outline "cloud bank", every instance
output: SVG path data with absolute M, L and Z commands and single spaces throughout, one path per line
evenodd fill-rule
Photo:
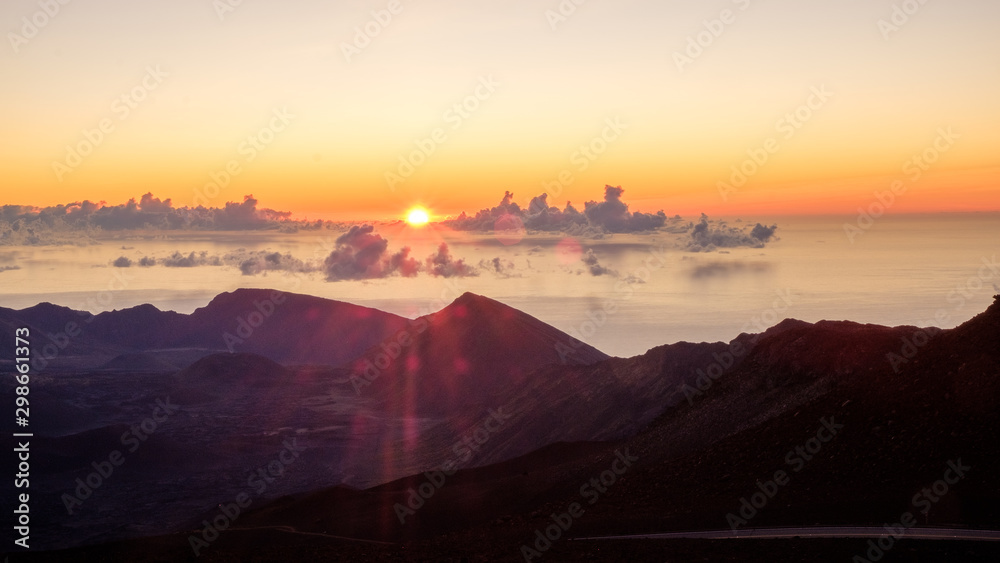
M 93 238 L 103 231 L 152 230 L 253 230 L 276 229 L 287 231 L 321 228 L 328 224 L 322 221 L 309 222 L 292 220 L 291 213 L 258 207 L 258 200 L 251 195 L 245 196 L 242 202 L 226 202 L 222 208 L 190 207 L 175 207 L 170 199 L 162 200 L 147 192 L 137 202 L 134 197 L 122 205 L 108 205 L 104 202 L 83 201 L 46 207 L 11 205 L 0 206 L 0 245 L 39 245 L 72 243 L 75 238 L 78 244 L 81 232 L 86 238 Z M 66 235 L 74 232 L 73 238 Z
M 546 232 L 561 232 L 576 236 L 598 236 L 610 233 L 626 233 L 651 231 L 664 226 L 668 218 L 662 210 L 652 214 L 630 211 L 628 206 L 622 199 L 623 187 L 605 186 L 604 201 L 587 201 L 582 212 L 569 202 L 562 210 L 547 203 L 548 194 L 542 194 L 531 199 L 526 209 L 522 209 L 513 199 L 514 195 L 508 190 L 497 206 L 479 211 L 472 217 L 463 212 L 459 217 L 442 222 L 448 227 L 456 230 L 489 232 L 499 230 L 498 225 L 508 222 L 513 218 L 520 221 L 525 229 Z
M 373 225 L 355 225 L 336 239 L 334 250 L 320 262 L 304 261 L 290 254 L 264 250 L 250 251 L 241 248 L 223 255 L 211 255 L 207 251 L 187 252 L 176 251 L 165 257 L 144 256 L 137 260 L 123 255 L 112 261 L 111 266 L 120 268 L 157 266 L 179 268 L 210 266 L 227 266 L 237 268 L 244 275 L 250 276 L 276 272 L 306 273 L 321 272 L 328 281 L 383 279 L 393 276 L 414 277 L 423 272 L 434 277 L 464 277 L 479 276 L 479 271 L 461 258 L 454 257 L 447 243 L 441 243 L 436 251 L 421 261 L 411 255 L 411 249 L 407 246 L 393 253 L 389 249 L 389 241 L 376 232 Z M 492 265 L 498 275 L 508 276 L 513 264 L 504 263 L 498 257 Z

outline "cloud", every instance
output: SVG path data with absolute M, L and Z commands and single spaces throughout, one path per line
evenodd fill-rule
M 336 247 L 324 261 L 323 270 L 328 281 L 374 279 L 382 278 L 397 274 L 409 277 L 417 275 L 421 266 L 416 259 L 409 257 L 410 249 L 406 247 L 394 254 L 388 253 L 388 241 L 375 232 L 372 225 L 354 225 L 336 240 Z
M 267 228 L 276 223 L 287 220 L 292 212 L 281 212 L 268 209 L 257 209 L 258 200 L 248 194 L 242 203 L 227 202 L 224 208 L 213 210 L 213 221 L 216 228 L 227 230 L 254 230 Z
M 600 265 L 597 257 L 593 250 L 594 249 L 588 249 L 586 253 L 581 258 L 581 260 L 588 268 L 589 273 L 593 276 L 609 275 L 618 276 L 616 271 Z
M 513 217 L 520 220 L 526 229 L 547 232 L 560 232 L 575 236 L 600 237 L 609 233 L 623 233 L 651 231 L 663 227 L 668 219 L 662 210 L 653 214 L 630 212 L 627 204 L 621 199 L 624 191 L 621 187 L 605 186 L 604 202 L 586 201 L 582 213 L 569 201 L 563 209 L 548 205 L 548 194 L 542 194 L 531 199 L 526 209 L 522 209 L 513 199 L 514 194 L 508 191 L 497 206 L 479 211 L 472 217 L 464 212 L 456 218 L 445 221 L 445 225 L 455 230 L 488 232 L 500 230 L 496 226 L 506 218 Z
M 652 230 L 663 226 L 666 221 L 666 214 L 661 210 L 655 214 L 635 213 L 629 212 L 628 205 L 621 200 L 624 190 L 620 187 L 605 186 L 605 198 L 603 202 L 586 202 L 584 213 L 591 224 L 599 226 L 612 233 L 620 233 Z
M 378 279 L 396 275 L 407 277 L 414 277 L 424 270 L 430 275 L 438 277 L 457 277 L 478 276 L 478 271 L 464 260 L 453 257 L 447 244 L 442 242 L 436 252 L 427 257 L 422 263 L 411 255 L 411 249 L 407 246 L 394 253 L 388 251 L 388 240 L 375 232 L 372 225 L 356 225 L 336 240 L 336 248 L 325 260 L 323 268 L 328 281 Z
M 159 260 L 158 263 L 167 267 L 173 267 L 186 268 L 202 266 L 219 266 L 224 265 L 218 256 L 209 256 L 207 251 L 195 252 L 193 251 L 186 255 L 176 250 L 171 256 Z
M 210 256 L 207 251 L 195 252 L 195 251 L 185 254 L 179 251 L 174 251 L 169 257 L 157 259 L 153 257 L 145 256 L 137 261 L 135 261 L 125 256 L 121 256 L 112 262 L 113 267 L 126 268 L 136 265 L 143 267 L 150 267 L 158 265 L 166 267 L 171 267 L 186 268 L 204 266 L 220 266 L 225 265 L 219 256 Z
M 472 267 L 466 264 L 464 259 L 455 259 L 451 256 L 449 248 L 446 243 L 441 243 L 436 253 L 429 256 L 426 260 L 427 270 L 430 275 L 437 277 L 465 277 L 478 276 L 478 272 Z
M 492 273 L 501 278 L 521 277 L 521 274 L 515 272 L 515 264 L 511 261 L 502 259 L 501 257 L 495 257 L 490 260 L 480 260 L 479 264 L 479 268 Z
M 420 269 L 419 261 L 410 257 L 410 247 L 403 247 L 400 251 L 392 255 L 389 260 L 390 270 L 393 272 L 397 272 L 404 277 L 414 277 L 419 273 Z
M 262 274 L 272 271 L 301 272 L 314 272 L 317 268 L 293 256 L 289 253 L 272 252 L 264 250 L 258 251 L 247 251 L 242 248 L 227 254 L 221 259 L 225 263 L 237 267 L 243 275 L 248 276 Z
M 713 225 L 705 214 L 701 215 L 700 223 L 690 225 L 690 238 L 685 244 L 686 250 L 694 252 L 710 252 L 722 248 L 748 247 L 753 248 L 763 248 L 765 244 L 774 238 L 774 234 L 777 229 L 777 225 L 766 227 L 758 223 L 753 227 L 731 228 L 723 221 L 717 222 Z
M 775 232 L 777 229 L 777 225 L 774 225 L 767 227 L 759 223 L 757 223 L 751 231 L 750 236 L 765 243 L 769 241 L 773 237 Z
M 323 270 L 328 281 L 378 279 L 396 275 L 407 277 L 414 277 L 424 270 L 430 275 L 438 277 L 459 277 L 478 276 L 478 271 L 464 260 L 453 257 L 447 244 L 442 242 L 436 252 L 427 257 L 422 263 L 411 255 L 411 249 L 407 246 L 394 253 L 388 251 L 388 240 L 375 232 L 372 225 L 353 226 L 352 228 L 336 240 L 337 247 L 325 260 Z
M 518 204 L 513 202 L 513 193 L 506 191 L 499 204 L 492 208 L 480 210 L 471 218 L 464 211 L 456 218 L 444 221 L 446 225 L 456 230 L 471 231 L 491 231 L 495 229 L 496 223 L 502 219 L 509 217 L 521 218 L 524 214 Z

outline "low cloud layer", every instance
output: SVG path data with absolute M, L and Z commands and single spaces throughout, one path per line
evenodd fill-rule
M 85 239 L 96 237 L 101 231 L 156 230 L 247 230 L 278 229 L 284 231 L 320 228 L 327 224 L 321 221 L 309 222 L 291 220 L 291 213 L 258 207 L 258 200 L 251 195 L 245 196 L 242 202 L 227 202 L 220 208 L 192 207 L 175 207 L 170 199 L 162 200 L 147 192 L 137 201 L 133 198 L 121 205 L 108 205 L 103 202 L 83 201 L 47 207 L 8 205 L 0 206 L 0 245 L 38 245 L 79 243 L 81 236 Z
M 479 211 L 472 217 L 464 213 L 443 223 L 454 230 L 487 232 L 507 230 L 506 225 L 518 221 L 528 230 L 548 232 L 561 232 L 576 236 L 598 236 L 609 233 L 626 233 L 651 231 L 664 226 L 668 218 L 662 210 L 652 214 L 631 212 L 622 198 L 624 191 L 621 187 L 605 186 L 604 201 L 587 201 L 582 212 L 569 203 L 562 209 L 548 205 L 548 194 L 542 194 L 531 199 L 526 209 L 522 209 L 513 199 L 513 193 L 507 191 L 497 206 Z
M 197 252 L 176 251 L 164 257 L 144 256 L 137 259 L 122 255 L 111 261 L 111 266 L 121 268 L 158 266 L 176 268 L 211 266 L 226 266 L 236 268 L 245 276 L 265 275 L 269 272 L 311 273 L 320 271 L 328 281 L 383 279 L 394 276 L 414 277 L 421 273 L 437 277 L 467 277 L 479 275 L 479 271 L 463 259 L 455 257 L 446 243 L 441 243 L 435 252 L 420 260 L 414 257 L 409 246 L 393 252 L 389 248 L 389 241 L 376 232 L 373 225 L 355 225 L 336 239 L 334 250 L 321 261 L 304 261 L 290 254 L 263 250 L 249 251 L 242 248 L 222 255 L 212 255 L 205 251 Z M 491 264 L 498 275 L 509 278 L 513 264 L 496 259 Z

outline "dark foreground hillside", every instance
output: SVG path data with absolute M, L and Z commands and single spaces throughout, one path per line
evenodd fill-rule
M 339 487 L 288 497 L 247 512 L 195 559 L 190 543 L 201 531 L 22 557 L 26 560 L 105 561 L 278 561 L 285 560 L 380 561 L 871 561 L 867 539 L 707 540 L 642 540 L 582 541 L 575 538 L 688 530 L 821 525 L 896 525 L 913 520 L 919 526 L 1000 529 L 1000 315 L 1000 297 L 987 311 L 954 330 L 928 332 L 912 327 L 890 328 L 842 322 L 784 323 L 755 340 L 713 379 L 679 383 L 682 397 L 635 436 L 621 441 L 558 443 L 503 463 L 463 470 L 449 477 L 423 503 L 408 504 L 415 491 L 433 478 L 419 475 L 363 490 Z M 995 561 L 1000 559 L 1000 543 L 902 540 L 879 553 L 879 561 Z M 556 540 L 539 540 L 539 535 L 561 523 Z

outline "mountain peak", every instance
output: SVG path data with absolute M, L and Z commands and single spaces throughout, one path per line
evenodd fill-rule
M 459 319 L 465 318 L 470 319 L 494 319 L 509 318 L 523 313 L 497 300 L 470 292 L 465 292 L 445 307 L 432 315 L 438 319 L 446 318 Z
M 501 303 L 491 298 L 470 292 L 465 292 L 453 301 L 449 306 L 462 305 L 474 305 L 478 304 L 497 305 L 504 305 Z
M 280 291 L 269 289 L 243 288 L 239 288 L 229 292 L 224 292 L 217 295 L 209 302 L 206 308 L 236 303 L 243 304 L 247 303 L 252 304 L 253 300 L 270 299 L 276 294 L 284 293 Z
M 607 355 L 527 313 L 490 298 L 467 292 L 442 309 L 422 318 L 427 324 L 408 344 L 401 344 L 394 358 L 401 357 L 397 362 L 386 358 L 388 348 L 383 344 L 358 359 L 353 366 L 357 375 L 378 367 L 386 383 L 381 386 L 394 412 L 403 412 L 417 404 L 423 412 L 448 412 L 461 405 L 487 404 L 501 393 L 524 387 L 538 368 L 552 364 L 589 365 L 607 359 Z M 374 364 L 379 355 L 383 356 L 384 368 Z

